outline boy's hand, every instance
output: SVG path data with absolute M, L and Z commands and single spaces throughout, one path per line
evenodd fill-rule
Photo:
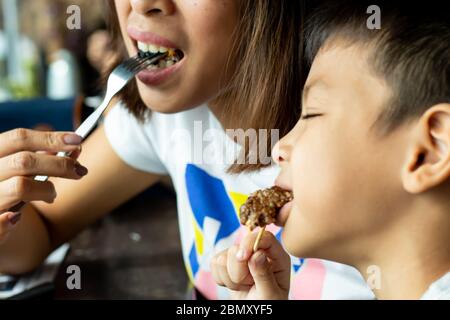
M 216 255 L 211 262 L 211 268 L 213 276 L 218 285 L 224 286 L 231 290 L 233 299 L 246 300 L 265 300 L 288 299 L 290 280 L 290 257 L 284 250 L 272 233 L 265 231 L 259 244 L 259 250 L 255 253 L 251 252 L 258 233 L 251 233 L 245 237 L 240 246 L 236 245 Z

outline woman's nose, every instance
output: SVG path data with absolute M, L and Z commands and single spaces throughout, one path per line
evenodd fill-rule
M 157 14 L 169 15 L 173 13 L 175 9 L 175 5 L 173 0 L 130 0 L 132 10 L 142 15 Z

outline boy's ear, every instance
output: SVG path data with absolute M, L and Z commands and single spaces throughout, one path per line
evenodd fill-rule
M 402 174 L 402 179 L 405 190 L 411 193 L 419 193 L 424 192 L 445 182 L 450 176 L 450 104 L 439 104 L 429 109 L 421 118 L 416 128 L 417 129 L 412 148 L 410 148 Z

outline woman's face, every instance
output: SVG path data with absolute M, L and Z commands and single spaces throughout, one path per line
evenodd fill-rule
M 202 104 L 217 96 L 223 86 L 230 77 L 225 74 L 225 70 L 232 45 L 232 38 L 237 22 L 237 0 L 115 0 L 116 8 L 122 35 L 129 55 L 134 57 L 138 52 L 138 45 L 142 51 L 149 51 L 172 49 L 176 49 L 182 59 L 174 64 L 168 63 L 145 70 L 137 75 L 138 90 L 143 101 L 150 109 L 159 112 L 170 113 L 182 111 Z

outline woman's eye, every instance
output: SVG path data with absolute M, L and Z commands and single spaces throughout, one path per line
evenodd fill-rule
M 302 116 L 301 119 L 304 120 L 305 120 L 321 116 L 323 114 L 306 114 Z

